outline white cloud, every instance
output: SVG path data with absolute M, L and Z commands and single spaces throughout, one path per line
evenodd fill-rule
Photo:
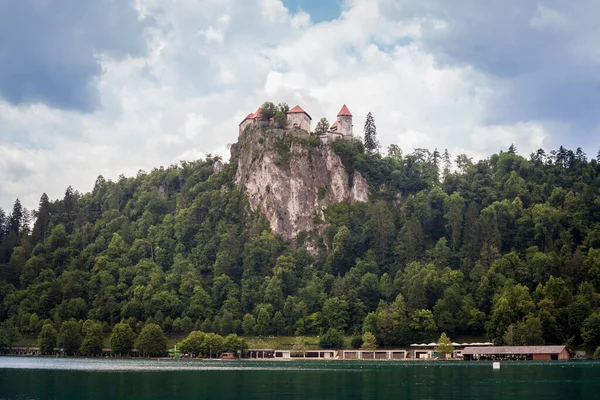
M 343 12 L 338 19 L 313 25 L 309 15 L 302 11 L 292 13 L 278 0 L 181 0 L 170 2 L 155 0 L 137 0 L 140 17 L 157 19 L 159 27 L 147 31 L 147 39 L 151 50 L 146 58 L 132 58 L 116 61 L 104 54 L 99 54 L 104 72 L 98 83 L 103 109 L 88 116 L 41 106 L 16 107 L 0 102 L 0 178 L 3 184 L 0 206 L 8 209 L 17 196 L 29 207 L 35 207 L 42 192 L 47 192 L 51 198 L 61 197 L 68 184 L 82 191 L 91 190 L 97 174 L 112 179 L 186 159 L 195 159 L 209 153 L 228 156 L 227 144 L 236 141 L 238 122 L 266 100 L 302 105 L 316 121 L 323 116 L 333 119 L 345 102 L 355 116 L 355 133 L 360 135 L 366 114 L 373 111 L 382 145 L 397 143 L 407 153 L 416 147 L 448 149 L 455 155 L 462 151 L 474 157 L 484 157 L 514 143 L 523 155 L 544 145 L 551 134 L 545 121 L 539 120 L 488 126 L 485 117 L 490 100 L 503 90 L 502 81 L 482 74 L 470 65 L 444 65 L 419 42 L 425 30 L 444 30 L 447 22 L 430 16 L 398 18 L 396 3 L 390 0 L 352 0 L 345 3 Z
M 536 12 L 530 20 L 530 25 L 537 29 L 556 29 L 561 30 L 569 28 L 571 26 L 571 22 L 568 17 L 561 13 L 549 7 L 547 7 L 539 3 Z
M 301 11 L 300 11 L 291 18 L 291 23 L 292 27 L 298 30 L 308 28 L 311 24 L 311 19 L 309 14 L 305 12 Z
M 222 31 L 211 26 L 207 27 L 209 28 L 199 31 L 205 37 L 207 42 L 210 43 L 216 43 L 220 44 L 223 43 L 224 39 L 223 33 Z
M 274 22 L 279 21 L 288 17 L 288 11 L 283 4 L 281 0 L 259 0 L 259 8 L 262 16 L 266 18 L 267 22 Z M 252 15 L 249 15 L 249 18 L 252 18 Z
M 506 149 L 506 143 L 514 144 L 518 151 L 526 156 L 537 149 L 545 147 L 549 134 L 541 123 L 534 121 L 524 123 L 520 123 L 510 126 L 503 125 L 493 126 L 479 126 L 475 128 L 471 136 L 472 149 L 471 152 L 480 157 L 485 155 L 489 155 L 489 147 L 492 146 L 498 149 Z

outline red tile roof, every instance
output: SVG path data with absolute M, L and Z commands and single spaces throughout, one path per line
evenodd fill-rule
M 288 113 L 307 113 L 298 105 L 296 105 L 296 106 L 289 110 Z
M 345 104 L 344 104 L 342 108 L 338 114 L 338 116 L 352 116 L 351 112 L 349 110 Z
M 312 120 L 311 116 L 307 113 L 298 105 L 288 111 L 288 114 L 301 113 L 303 113 L 307 115 L 310 120 Z
M 337 130 L 337 121 L 336 121 L 331 125 L 330 130 Z
M 562 346 L 507 346 L 465 347 L 462 351 L 463 355 L 490 355 L 503 354 L 501 355 L 510 354 L 559 354 L 567 347 L 563 345 Z
M 250 119 L 254 119 L 254 115 L 255 114 L 251 113 L 249 114 L 248 115 L 248 116 L 244 118 L 244 119 L 240 124 L 240 125 L 244 123 L 245 122 Z

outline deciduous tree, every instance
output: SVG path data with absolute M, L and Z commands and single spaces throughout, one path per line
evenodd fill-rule
M 167 351 L 167 339 L 163 331 L 159 325 L 150 323 L 144 326 L 135 342 L 136 349 L 143 355 L 153 357 L 164 355 Z

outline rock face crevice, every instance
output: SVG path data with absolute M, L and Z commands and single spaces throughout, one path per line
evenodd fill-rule
M 252 210 L 262 212 L 267 218 L 274 233 L 281 235 L 286 240 L 294 240 L 300 233 L 316 231 L 322 232 L 325 228 L 323 212 L 329 205 L 343 201 L 356 202 L 368 202 L 369 187 L 367 182 L 358 171 L 354 173 L 353 186 L 349 185 L 348 175 L 340 159 L 329 145 L 320 143 L 318 139 L 313 139 L 305 132 L 299 129 L 285 130 L 267 130 L 258 127 L 246 131 L 240 135 L 236 149 L 238 161 L 235 183 L 244 187 Z

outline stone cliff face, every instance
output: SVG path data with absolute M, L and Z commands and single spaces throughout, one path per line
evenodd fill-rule
M 369 185 L 359 172 L 355 172 L 352 186 L 349 185 L 348 175 L 340 159 L 327 144 L 322 144 L 301 130 L 265 130 L 258 127 L 254 127 L 241 134 L 235 150 L 238 158 L 238 165 L 235 182 L 244 187 L 253 211 L 261 211 L 267 218 L 273 231 L 287 240 L 293 240 L 302 232 L 322 232 L 325 228 L 323 212 L 329 205 L 347 200 L 351 202 L 368 202 Z

